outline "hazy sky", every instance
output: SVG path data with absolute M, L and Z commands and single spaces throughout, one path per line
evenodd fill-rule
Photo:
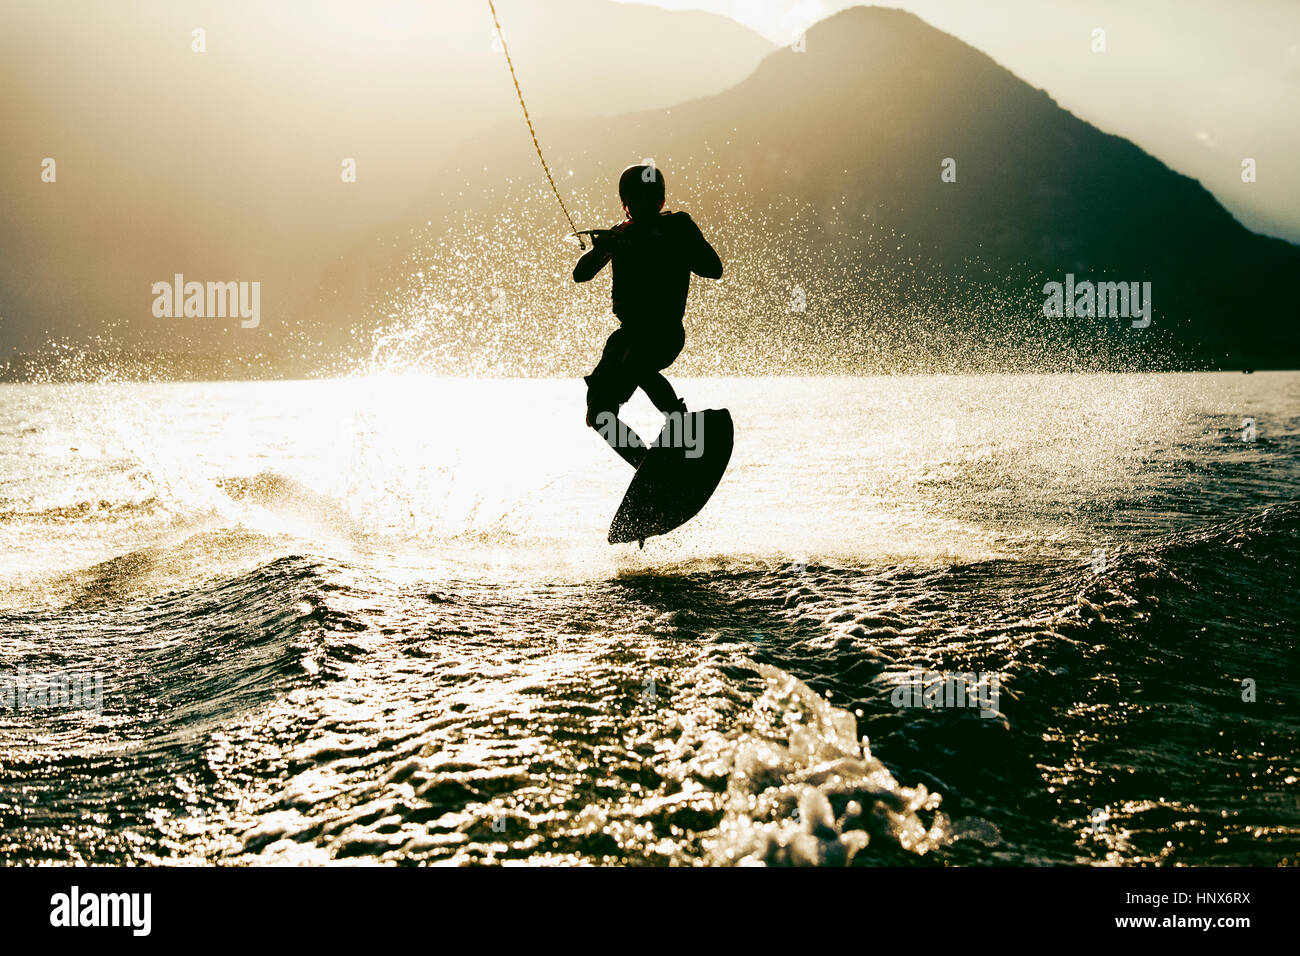
M 0 362 L 9 348 L 99 329 L 122 316 L 120 330 L 131 334 L 154 319 L 139 292 L 175 272 L 254 276 L 265 282 L 263 308 L 283 315 L 323 286 L 334 288 L 339 265 L 365 258 L 358 250 L 414 208 L 430 208 L 430 195 L 449 174 L 447 157 L 481 131 L 506 124 L 527 159 L 528 141 L 485 0 L 81 0 L 0 1 Z M 745 79 L 772 48 L 760 36 L 725 19 L 589 0 L 496 0 L 542 130 L 560 119 L 622 114 L 718 93 Z M 344 186 L 339 173 L 345 156 L 358 164 L 357 180 Z M 646 83 L 642 64 L 652 57 L 662 68 L 654 84 Z M 55 182 L 41 179 L 46 157 L 57 163 Z M 195 28 L 206 34 L 203 54 L 193 51 Z M 212 336 L 230 334 L 213 324 Z
M 1227 208 L 1252 229 L 1300 242 L 1300 0 L 951 0 L 900 0 L 880 5 L 905 9 L 986 53 L 1032 85 L 1045 89 L 1060 105 L 1106 131 L 1128 138 L 1172 167 L 1201 181 Z M 661 7 L 702 9 L 731 16 L 783 44 L 802 26 L 853 4 L 850 0 L 658 0 Z M 1246 156 L 1258 161 L 1258 182 L 1248 185 L 1241 182 L 1241 162 Z M 1093 29 L 1105 30 L 1106 53 L 1092 53 Z
M 133 335 L 153 321 L 170 336 L 174 330 L 139 304 L 155 280 L 181 272 L 265 280 L 264 312 L 290 316 L 320 295 L 363 295 L 362 274 L 387 254 L 378 236 L 456 211 L 461 197 L 440 191 L 459 172 L 447 164 L 487 130 L 505 129 L 515 140 L 493 163 L 524 163 L 532 184 L 541 185 L 485 0 L 48 0 L 37 3 L 0 2 L 0 297 L 0 351 L 105 330 Z M 1300 243 L 1300 0 L 905 0 L 902 8 L 979 49 L 1101 130 L 1131 139 L 1173 168 L 1204 183 L 1247 227 Z M 565 121 L 583 119 L 598 142 L 605 118 L 678 105 L 740 85 L 772 50 L 752 29 L 782 44 L 796 31 L 851 4 L 844 0 L 661 0 L 660 7 L 704 9 L 737 21 L 596 0 L 496 0 L 543 143 L 554 144 Z M 342 158 L 355 158 L 361 175 L 345 187 L 339 177 Z M 802 95 L 824 107 L 838 99 L 830 84 Z M 1257 159 L 1259 182 L 1241 183 L 1241 158 Z M 192 30 L 202 25 L 209 45 L 200 56 L 192 48 Z M 41 179 L 44 159 L 58 159 L 57 183 Z M 1092 30 L 1106 30 L 1106 53 L 1091 52 Z

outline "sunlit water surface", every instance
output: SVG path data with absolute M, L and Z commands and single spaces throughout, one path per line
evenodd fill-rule
M 583 424 L 582 382 L 385 379 L 243 384 L 0 386 L 0 858 L 10 862 L 218 862 L 845 863 L 1276 863 L 1300 852 L 1296 548 L 1300 534 L 1300 374 L 710 380 L 679 383 L 691 407 L 730 407 L 738 436 L 731 468 L 700 517 L 644 548 L 607 546 L 604 534 L 631 472 Z M 993 706 L 899 706 L 898 686 L 916 671 L 997 677 Z M 13 705 L 13 687 L 99 676 L 103 694 L 90 706 Z M 654 410 L 638 396 L 628 416 L 647 436 L 658 430 Z

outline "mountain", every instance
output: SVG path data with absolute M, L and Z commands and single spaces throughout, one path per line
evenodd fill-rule
M 1288 284 L 1300 265 L 1297 246 L 1249 233 L 1200 186 L 1123 140 L 1078 119 L 978 51 L 898 10 L 854 7 L 813 26 L 804 52 L 778 49 L 742 82 L 720 94 L 596 122 L 548 122 L 540 132 L 579 226 L 604 225 L 619 218 L 613 183 L 623 165 L 653 156 L 665 170 L 670 206 L 689 209 L 715 241 L 729 269 L 717 287 L 697 281 L 684 369 L 786 371 L 1099 365 L 1103 367 L 1268 366 L 1300 360 L 1300 325 Z M 575 289 L 567 278 L 576 249 L 558 241 L 568 227 L 541 176 L 527 132 L 518 121 L 466 144 L 439 175 L 440 186 L 406 226 L 354 249 L 334 265 L 313 325 L 328 342 L 344 316 L 383 363 L 418 361 L 438 369 L 573 374 L 590 363 L 608 322 L 605 280 Z M 1075 280 L 1151 283 L 1151 327 L 1134 329 L 1131 321 L 1044 316 L 1044 284 Z M 940 179 L 945 159 L 956 160 L 956 182 Z
M 811 27 L 804 52 L 776 49 L 719 18 L 583 0 L 541 5 L 505 0 L 498 4 L 541 142 L 578 227 L 605 226 L 621 217 L 613 185 L 622 166 L 651 157 L 666 171 L 670 207 L 690 210 L 728 264 L 721 283 L 696 282 L 680 371 L 789 372 L 1294 365 L 1300 358 L 1300 325 L 1287 283 L 1298 272 L 1300 249 L 1249 233 L 1200 186 L 1128 143 L 1076 118 L 982 53 L 902 11 L 853 7 Z M 30 185 L 0 196 L 0 337 L 75 332 L 150 354 L 192 355 L 195 368 L 240 368 L 257 375 L 418 366 L 452 374 L 576 374 L 588 370 L 609 327 L 607 276 L 577 288 L 568 277 L 578 251 L 541 171 L 490 28 L 459 4 L 425 20 L 404 0 L 352 8 L 334 0 L 307 8 L 241 2 L 209 7 L 209 61 L 194 58 L 187 45 L 195 11 L 160 5 L 87 63 L 65 32 L 87 28 L 30 14 L 21 55 L 0 60 L 27 105 L 16 112 L 28 180 L 47 151 L 61 157 L 58 186 Z M 179 272 L 203 279 L 262 279 L 265 288 L 259 329 L 149 319 L 147 284 Z M 1075 280 L 1151 283 L 1152 323 L 1046 316 L 1044 285 Z M 353 187 L 338 184 L 337 157 L 357 154 L 361 178 Z M 31 64 L 53 47 L 63 54 L 42 74 Z M 956 182 L 940 178 L 947 159 L 955 162 Z
M 11 348 L 38 351 L 51 341 L 244 355 L 278 354 L 286 318 L 303 308 L 329 262 L 364 236 L 407 214 L 455 149 L 491 127 L 519 123 L 520 111 L 486 3 L 415 0 L 180 0 L 140 0 L 104 11 L 98 0 L 48 0 L 40 4 L 0 4 L 0 184 L 0 362 Z M 668 105 L 703 92 L 719 92 L 747 76 L 773 45 L 725 17 L 587 0 L 496 0 L 519 75 L 537 117 L 588 117 Z M 151 285 L 179 273 L 201 281 L 261 281 L 264 325 L 259 336 L 222 324 L 153 319 Z M 356 183 L 341 181 L 343 159 L 356 159 Z M 56 182 L 41 181 L 44 159 L 56 161 Z M 197 29 L 203 30 L 203 52 L 194 50 Z
M 979 4 L 949 0 L 890 0 L 890 6 L 904 9 L 987 54 L 1032 85 L 1044 88 L 1060 105 L 1102 129 L 1128 139 L 1172 167 L 1198 180 L 1251 230 L 1300 243 L 1300 167 L 1289 160 L 1300 150 L 1300 125 L 1289 120 L 1300 108 L 1300 5 L 1291 0 L 1241 0 L 1228 4 L 1183 0 L 1050 0 L 980 0 Z M 665 4 L 734 15 L 779 45 L 788 45 L 797 31 L 861 0 L 662 0 Z M 1247 184 L 1240 179 L 1242 158 L 1255 158 L 1261 175 Z M 1104 29 L 1105 51 L 1097 49 L 1095 30 Z

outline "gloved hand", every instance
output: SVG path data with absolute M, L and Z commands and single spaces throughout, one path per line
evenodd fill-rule
M 603 254 L 615 254 L 626 250 L 630 245 L 630 241 L 620 230 L 610 229 L 606 230 L 593 230 L 591 234 L 593 248 Z

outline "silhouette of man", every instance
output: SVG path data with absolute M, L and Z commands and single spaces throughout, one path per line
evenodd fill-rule
M 580 258 L 573 271 L 574 282 L 587 282 L 612 260 L 612 308 L 621 325 L 607 339 L 599 363 L 585 379 L 588 387 L 586 420 L 633 468 L 639 467 L 648 450 L 642 439 L 617 416 L 639 386 L 663 414 L 686 413 L 686 407 L 662 372 L 676 360 L 684 345 L 683 317 L 692 273 L 707 278 L 719 279 L 724 271 L 720 258 L 686 212 L 664 212 L 665 190 L 663 172 L 653 165 L 632 165 L 621 173 L 618 188 L 627 219 L 611 229 L 594 231 L 593 248 Z

